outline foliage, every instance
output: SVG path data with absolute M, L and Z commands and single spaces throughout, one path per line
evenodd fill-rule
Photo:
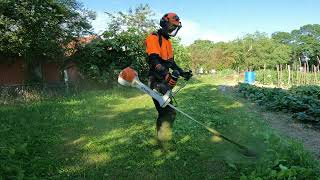
M 313 166 L 318 163 L 307 153 L 303 150 L 303 146 L 301 144 L 291 141 L 287 142 L 278 136 L 276 135 L 267 135 L 266 138 L 270 143 L 270 147 L 266 150 L 270 152 L 268 159 L 266 158 L 261 161 L 266 164 L 260 164 L 252 171 L 250 173 L 244 174 L 239 178 L 242 180 L 250 180 L 265 179 L 270 180 L 279 179 L 283 180 L 288 179 L 316 179 L 318 169 L 313 169 Z
M 65 1 L 67 0 L 24 0 L 20 1 L 4 0 L 0 0 L 0 54 L 6 56 L 15 56 L 19 55 L 25 57 L 34 64 L 41 60 L 46 58 L 50 59 L 59 60 L 63 58 L 68 43 L 76 37 L 89 33 L 91 26 L 88 21 L 94 18 L 94 13 L 83 8 L 81 4 L 75 0 Z
M 153 18 L 153 13 L 148 5 L 140 5 L 134 10 L 130 10 L 126 13 L 122 12 L 114 13 L 106 13 L 110 16 L 110 21 L 108 25 L 108 29 L 103 33 L 102 38 L 96 40 L 79 50 L 77 54 L 73 58 L 77 61 L 79 61 L 80 67 L 84 74 L 91 78 L 101 82 L 109 84 L 112 83 L 116 83 L 116 79 L 119 71 L 128 66 L 131 66 L 138 71 L 139 75 L 142 79 L 146 78 L 148 67 L 146 59 L 145 46 L 144 42 L 146 37 L 149 32 L 155 29 L 155 24 Z
M 266 84 L 277 85 L 278 81 L 278 75 L 276 70 L 274 70 L 266 69 L 265 71 L 263 70 L 254 71 L 256 72 L 256 81 L 260 83 Z M 284 73 L 283 80 L 284 81 L 286 81 L 288 79 L 286 75 L 288 74 Z
M 131 66 L 138 71 L 140 77 L 144 77 L 147 72 L 148 67 L 146 61 L 144 46 L 144 36 L 134 33 L 137 32 L 135 29 L 128 29 L 130 30 L 120 33 L 114 37 L 108 37 L 108 33 L 104 35 L 104 40 L 98 39 L 87 45 L 78 51 L 79 52 L 72 57 L 78 61 L 82 72 L 87 76 L 102 83 L 111 84 L 116 82 L 117 75 L 119 74 L 120 70 L 128 66 Z
M 246 35 L 243 39 L 242 45 L 244 59 L 245 57 L 244 62 L 245 67 L 250 67 L 250 66 L 255 69 L 261 68 L 266 64 L 268 68 L 269 67 L 275 68 L 274 67 L 278 64 L 284 64 L 289 62 L 290 60 L 290 55 L 291 51 L 289 46 L 283 45 L 267 37 L 267 35 L 262 33 L 257 32 L 257 33 L 250 35 L 252 34 Z M 241 56 L 240 58 L 237 59 L 241 59 Z
M 220 70 L 226 68 L 231 68 L 235 69 L 239 67 L 243 69 L 247 68 L 255 69 L 262 68 L 266 63 L 267 67 L 270 67 L 274 68 L 276 64 L 282 64 L 289 63 L 291 54 L 291 50 L 289 46 L 279 43 L 274 40 L 269 38 L 266 34 L 257 32 L 253 34 L 248 34 L 243 37 L 227 43 L 221 42 L 216 43 L 208 41 L 196 41 L 189 47 L 192 59 L 193 67 L 199 67 L 201 66 L 207 69 L 215 69 Z
M 210 55 L 209 58 L 212 59 L 208 62 L 212 69 L 221 70 L 231 68 L 232 66 L 235 62 L 235 53 L 231 47 L 226 43 L 221 42 L 215 44 L 213 49 L 210 51 Z
M 155 14 L 151 9 L 149 5 L 148 4 L 142 5 L 144 4 L 140 4 L 134 9 L 130 8 L 127 12 L 123 12 L 119 11 L 120 12 L 114 13 L 106 12 L 109 17 L 111 21 L 108 23 L 108 27 L 105 33 L 116 34 L 127 31 L 129 28 L 134 29 L 135 29 L 140 33 L 144 34 L 151 33 L 149 32 L 155 30 L 155 25 L 156 23 L 154 18 Z
M 177 38 L 174 38 L 170 41 L 172 41 L 172 45 L 174 50 L 174 59 L 177 64 L 183 69 L 190 69 L 191 67 L 191 56 L 186 47 L 181 44 L 181 39 Z
M 293 50 L 293 54 L 292 54 L 294 61 L 298 62 L 299 64 L 299 59 L 302 54 L 305 53 L 309 56 L 311 60 L 309 63 L 311 65 L 315 64 L 316 65 L 320 63 L 318 58 L 320 57 L 320 25 L 318 24 L 308 24 L 301 27 L 297 30 L 292 30 L 290 33 L 286 32 L 277 32 L 273 33 L 272 38 L 281 43 L 286 44 L 291 46 Z
M 196 41 L 188 47 L 188 51 L 190 52 L 192 61 L 192 69 L 195 70 L 203 66 L 209 68 L 208 65 L 208 58 L 210 55 L 210 50 L 211 50 L 213 46 L 213 42 L 212 42 L 208 40 L 198 40 Z
M 316 85 L 305 85 L 303 86 L 294 86 L 289 89 L 290 92 L 294 94 L 296 94 L 300 96 L 307 96 L 312 97 L 316 99 L 320 100 L 320 86 Z
M 103 34 L 101 39 L 98 39 L 80 49 L 73 59 L 79 62 L 81 68 L 85 75 L 100 82 L 109 84 L 116 83 L 116 79 L 120 70 L 128 66 L 132 67 L 138 71 L 141 80 L 146 80 L 149 68 L 145 51 L 145 39 L 149 33 L 156 30 L 156 25 L 153 12 L 148 5 L 140 5 L 133 10 L 131 9 L 126 13 L 122 12 L 114 13 L 106 13 L 109 15 L 110 19 L 107 30 Z M 174 52 L 175 61 L 183 68 L 189 68 L 191 60 L 190 55 L 184 46 L 180 44 L 180 39 L 173 38 L 172 41 Z
M 242 69 L 250 68 L 256 70 L 264 67 L 264 63 L 268 68 L 275 69 L 276 64 L 300 64 L 298 60 L 303 53 L 307 54 L 311 59 L 308 66 L 320 64 L 320 25 L 316 24 L 309 24 L 304 26 L 303 26 L 298 30 L 294 30 L 290 33 L 286 32 L 277 32 L 273 33 L 271 38 L 265 33 L 256 32 L 252 34 L 248 34 L 242 37 L 232 41 L 224 43 L 225 42 L 212 42 L 208 40 L 198 40 L 191 44 L 188 48 L 191 55 L 192 63 L 192 67 L 197 69 L 202 67 L 208 70 L 213 69 L 231 68 L 235 69 L 239 67 Z
M 262 88 L 247 84 L 240 84 L 239 88 L 239 92 L 244 95 L 244 97 L 248 98 L 254 101 L 259 105 L 263 105 L 272 110 L 290 112 L 294 113 L 293 118 L 303 121 L 308 122 L 320 122 L 320 100 L 316 99 L 312 97 L 303 95 L 303 96 L 294 93 L 294 88 L 292 91 L 288 91 L 278 88 Z

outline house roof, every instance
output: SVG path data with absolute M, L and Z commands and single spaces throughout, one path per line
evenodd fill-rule
M 67 50 L 65 54 L 67 56 L 72 56 L 76 51 L 77 53 L 77 47 L 82 46 L 83 46 L 89 43 L 93 40 L 95 39 L 99 39 L 100 37 L 97 35 L 91 35 L 87 36 L 78 38 L 76 38 L 76 40 L 70 42 L 66 47 Z

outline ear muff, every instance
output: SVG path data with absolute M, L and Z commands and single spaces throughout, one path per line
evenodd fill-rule
M 168 17 L 167 19 L 168 14 L 166 14 L 161 18 L 160 22 L 160 26 L 164 29 L 166 29 L 166 27 L 167 27 L 169 22 Z

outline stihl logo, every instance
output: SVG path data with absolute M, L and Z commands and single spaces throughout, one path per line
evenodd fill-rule
M 146 88 L 142 86 L 141 89 L 142 90 L 149 94 L 151 96 L 152 96 L 151 92 L 148 92 L 150 91 Z

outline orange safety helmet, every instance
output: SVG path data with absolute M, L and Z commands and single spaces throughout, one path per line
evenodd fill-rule
M 178 14 L 172 13 L 167 13 L 161 18 L 160 23 L 161 28 L 170 36 L 176 36 L 176 35 L 181 27 L 182 27 L 180 20 L 180 18 L 176 15 Z

